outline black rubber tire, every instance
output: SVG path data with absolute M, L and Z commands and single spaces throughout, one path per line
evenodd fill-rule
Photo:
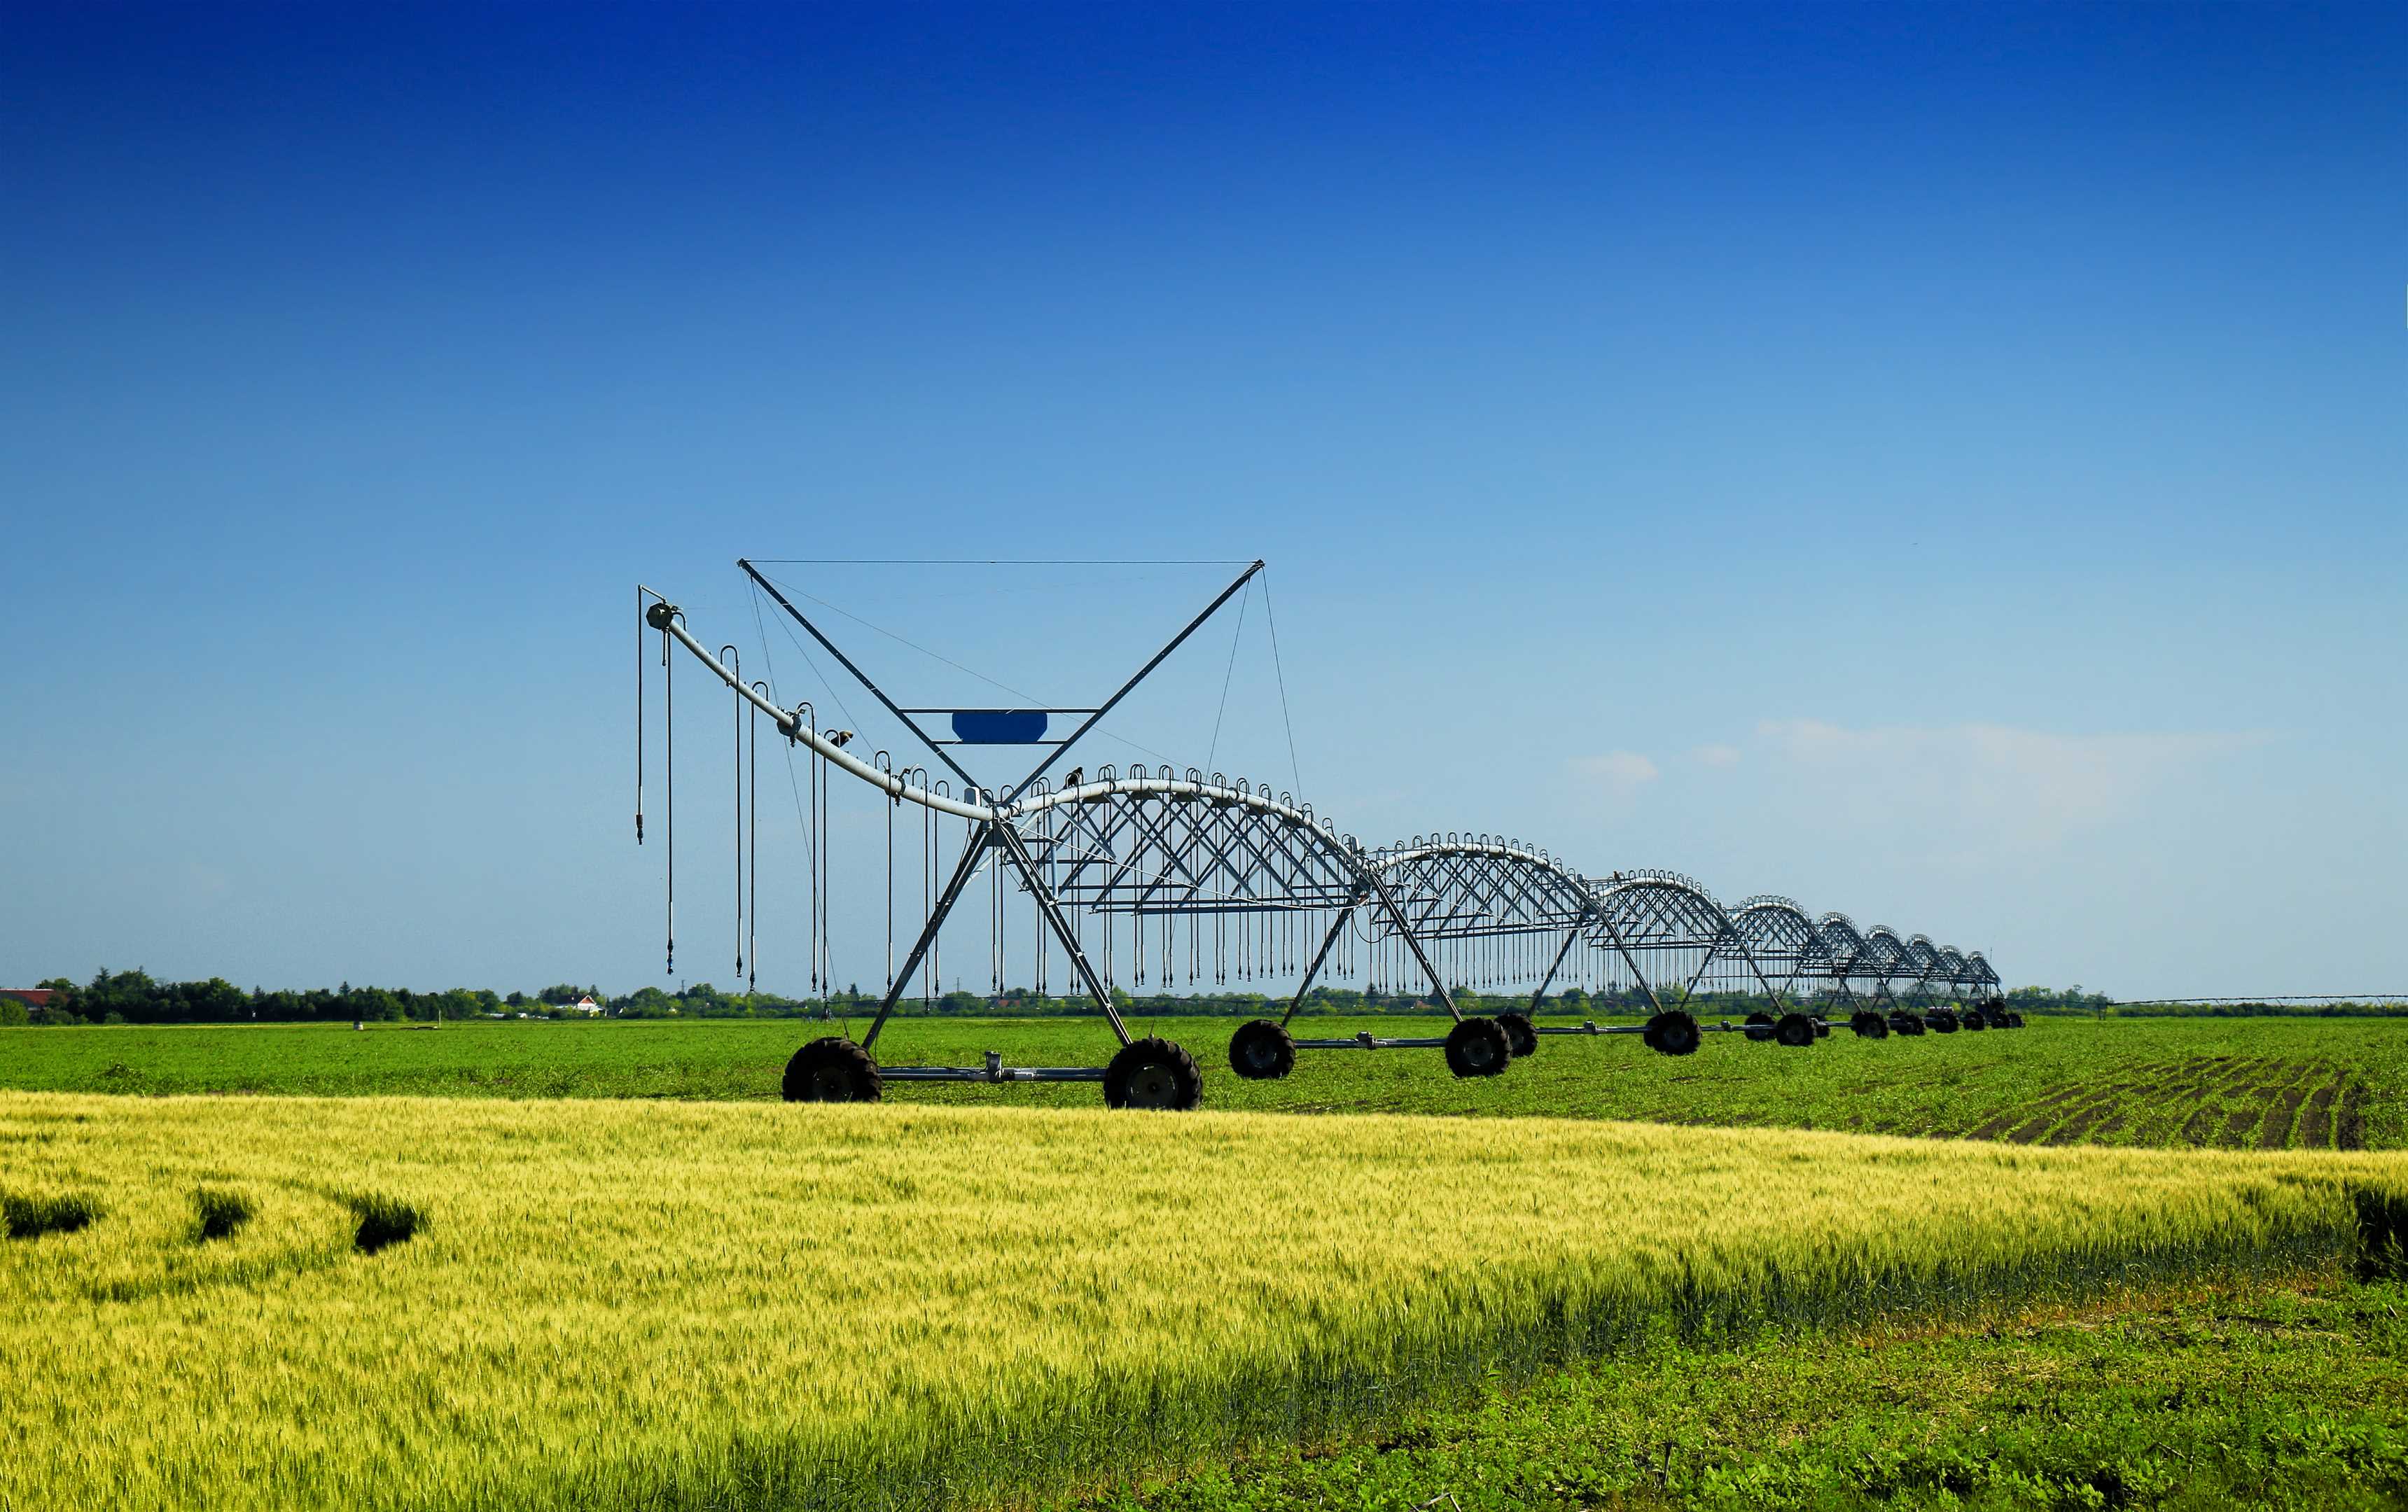
M 1229 1063 L 1234 1073 L 1245 1080 L 1268 1080 L 1284 1078 L 1294 1068 L 1296 1053 L 1292 1038 L 1285 1028 L 1274 1020 L 1255 1020 L 1241 1025 L 1233 1035 L 1229 1049 Z
M 1505 1030 L 1493 1018 L 1472 1017 L 1458 1021 L 1447 1034 L 1444 1053 L 1449 1069 L 1458 1077 L 1490 1077 L 1502 1074 L 1510 1065 L 1512 1047 Z
M 874 1060 L 863 1047 L 842 1036 L 829 1036 L 810 1041 L 796 1052 L 785 1068 L 781 1084 L 782 1096 L 789 1102 L 879 1102 L 882 1096 L 882 1081 Z
M 1119 1051 L 1107 1065 L 1103 1085 L 1106 1103 L 1111 1108 L 1194 1109 L 1201 1103 L 1203 1078 L 1192 1056 L 1178 1045 L 1157 1036 L 1135 1040 Z
M 1927 1025 L 1932 1032 L 1945 1034 L 1956 1033 L 1959 1027 L 1959 1020 L 1953 1011 L 1945 1009 L 1937 1009 L 1925 1016 Z
M 1969 1010 L 1961 1016 L 1960 1023 L 1962 1028 L 1968 1031 L 1983 1031 L 1990 1027 L 1986 1015 L 1979 1010 Z
M 1803 1013 L 1792 1012 L 1782 1016 L 1775 1026 L 1773 1035 L 1777 1042 L 1789 1048 L 1807 1048 L 1813 1044 L 1815 1037 L 1814 1020 Z
M 1697 1020 L 1685 1011 L 1676 1009 L 1661 1012 L 1650 1019 L 1642 1034 L 1643 1043 L 1658 1053 L 1674 1056 L 1694 1054 L 1700 1046 L 1702 1035 Z
M 1889 1032 L 1889 1024 L 1877 1013 L 1860 1010 L 1851 1016 L 1850 1027 L 1860 1038 L 1886 1038 Z
M 2008 1022 L 2007 1027 L 2014 1029 L 2020 1029 L 2025 1027 L 2025 1018 L 2019 1011 L 2011 1010 L 2008 1015 Z
M 1921 1035 L 1927 1032 L 1927 1027 L 1921 1016 L 1900 1011 L 1888 1016 L 1887 1023 L 1894 1032 L 1906 1035 Z
M 1749 1014 L 1745 1021 L 1744 1034 L 1750 1041 L 1768 1042 L 1773 1037 L 1775 1020 L 1768 1012 L 1756 1011 Z
M 1529 1016 L 1520 1012 L 1504 1012 L 1494 1016 L 1497 1022 L 1505 1031 L 1512 1056 L 1516 1059 L 1523 1059 L 1534 1054 L 1539 1047 L 1539 1038 Z

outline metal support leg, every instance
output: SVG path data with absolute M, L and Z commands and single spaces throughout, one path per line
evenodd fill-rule
M 1573 945 L 1581 936 L 1581 930 L 1576 927 L 1568 934 L 1566 940 L 1532 995 L 1526 1013 L 1535 1015 L 1547 990 Z
M 1620 956 L 1632 972 L 1634 979 L 1648 1002 L 1652 1016 L 1663 1012 L 1663 1006 L 1610 916 L 1600 911 L 1597 917 L 1605 929 L 1611 942 Z
M 1799 981 L 1802 972 L 1802 961 L 1793 961 L 1791 968 L 1784 979 L 1781 991 L 1784 995 L 1799 993 Z
M 1697 984 L 1703 977 L 1719 952 L 1719 944 L 1705 950 L 1698 967 L 1684 985 L 1684 999 L 1693 995 Z
M 894 981 L 890 983 L 872 1025 L 861 1042 L 864 1050 L 871 1050 L 905 988 L 964 890 L 977 873 L 985 849 L 995 843 L 996 823 L 989 821 L 973 830 L 961 859 Z
M 1280 1021 L 1283 1028 L 1286 1027 L 1298 1009 L 1319 971 L 1350 921 L 1352 913 L 1361 901 L 1359 896 L 1340 910 L 1336 920 L 1311 961 L 1296 993 Z
M 1406 946 L 1424 971 L 1440 1003 L 1455 1022 L 1462 1022 L 1462 1017 L 1440 974 L 1421 947 L 1402 911 L 1385 886 L 1376 875 L 1366 868 L 1362 880 L 1371 891 L 1398 931 Z
M 996 824 L 997 842 L 1021 873 L 1039 909 L 1069 955 L 1075 969 L 1101 1007 L 1121 1045 L 1125 1048 L 1132 1039 L 1106 985 L 1100 980 L 1061 913 L 1057 900 L 1042 881 L 1019 835 L 1007 824 Z
M 1739 938 L 1742 955 L 1759 984 L 1767 991 L 1776 1017 L 1785 1015 L 1789 1010 L 1781 990 L 1774 988 L 1764 973 L 1752 949 L 1748 947 L 1743 937 L 1738 937 L 1734 929 L 1734 937 Z

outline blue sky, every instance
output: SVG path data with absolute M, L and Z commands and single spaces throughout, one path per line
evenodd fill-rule
M 660 853 L 631 839 L 631 585 L 662 586 L 709 639 L 757 644 L 735 558 L 1267 558 L 1297 750 L 1291 769 L 1257 602 L 1237 648 L 1223 759 L 1297 790 L 1369 843 L 1443 828 L 1530 837 L 1589 867 L 1673 865 L 1730 898 L 1769 891 L 1990 952 L 2009 978 L 2151 992 L 2408 991 L 2401 694 L 2408 486 L 2408 14 L 2377 7 L 1342 7 L 21 8 L 0 50 L 0 490 L 15 633 L 0 668 L 0 978 L 128 967 L 271 985 L 659 981 Z M 782 568 L 820 596 L 1011 684 L 1082 703 L 1213 590 L 1222 568 L 1045 574 Z M 724 705 L 691 708 L 685 976 L 724 981 Z M 1123 727 L 1143 746 L 1200 765 L 1230 649 L 1216 628 Z M 762 985 L 795 989 L 790 835 L 767 838 Z M 869 871 L 838 903 L 839 976 L 874 978 L 885 925 Z M 913 698 L 964 697 L 942 668 L 858 627 Z M 879 817 L 861 805 L 838 839 L 867 866 Z

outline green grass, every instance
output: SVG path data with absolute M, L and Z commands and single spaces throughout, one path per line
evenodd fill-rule
M 1226 1066 L 1231 1020 L 1168 1018 L 1132 1024 L 1183 1042 L 1206 1069 L 1208 1107 L 1281 1111 L 1563 1116 L 2136 1147 L 2395 1148 L 2408 1147 L 2408 1027 L 2381 1020 L 2033 1020 L 2027 1030 L 1860 1042 L 1843 1029 L 1805 1050 L 1711 1034 L 1698 1055 L 1673 1061 L 1646 1051 L 1633 1037 L 1545 1037 L 1539 1053 L 1493 1081 L 1458 1081 L 1446 1074 L 1436 1051 L 1306 1052 L 1287 1080 L 1244 1083 Z M 479 1023 L 423 1028 L 301 1025 L 0 1030 L 0 1086 L 37 1091 L 772 1100 L 786 1056 L 826 1027 L 792 1020 L 688 1022 Z M 885 1062 L 972 1064 L 990 1048 L 1013 1063 L 1099 1064 L 1112 1045 L 1097 1020 L 990 1020 L 898 1019 L 878 1048 Z M 919 1103 L 1087 1107 L 1098 1100 L 1091 1084 L 968 1088 L 892 1083 L 891 1099 Z M 1434 1034 L 1442 1020 L 1300 1019 L 1298 1028 L 1315 1035 Z
M 2339 1512 L 2408 1505 L 2408 1285 L 2305 1277 L 2169 1289 L 2077 1307 L 2042 1307 L 1971 1324 L 1883 1327 L 1802 1342 L 1781 1333 L 1736 1348 L 1695 1348 L 1666 1341 L 1629 1357 L 1572 1364 L 1523 1390 L 1500 1390 L 1371 1434 L 1250 1455 L 1155 1482 L 1123 1482 L 1050 1505 L 1056 1512 L 1294 1512 L 1328 1507 L 1539 1512 L 1680 1508 L 1709 1512 L 1888 1507 L 2217 1509 L 2243 1506 Z

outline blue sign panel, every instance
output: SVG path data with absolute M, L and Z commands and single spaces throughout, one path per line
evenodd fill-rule
M 955 710 L 952 715 L 952 727 L 956 739 L 963 744 L 1031 744 L 1043 742 L 1048 729 L 1048 711 L 1041 710 L 989 709 L 985 710 Z

